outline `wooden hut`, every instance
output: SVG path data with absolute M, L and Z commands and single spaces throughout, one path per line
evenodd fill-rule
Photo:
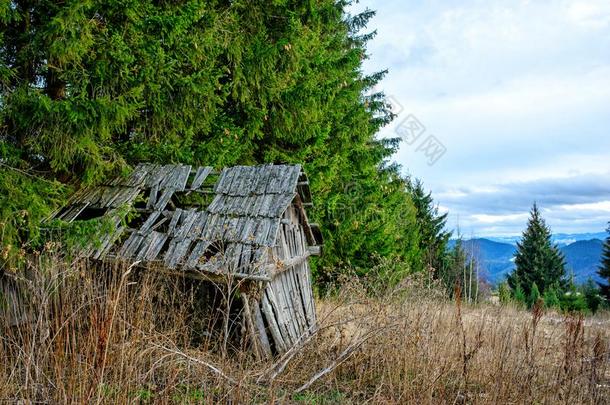
M 105 260 L 125 260 L 174 274 L 224 283 L 229 279 L 240 281 L 245 321 L 257 349 L 266 354 L 284 353 L 316 329 L 316 316 L 311 284 L 311 274 L 308 260 L 310 256 L 319 254 L 322 241 L 318 227 L 307 220 L 306 208 L 312 205 L 308 180 L 300 165 L 272 165 L 228 167 L 217 173 L 210 167 L 193 168 L 189 166 L 141 164 L 127 178 L 117 178 L 107 184 L 79 191 L 55 217 L 70 222 L 105 216 L 114 222 L 115 228 L 83 253 L 90 258 Z M 121 222 L 119 214 L 125 207 L 133 207 L 137 215 L 128 225 Z

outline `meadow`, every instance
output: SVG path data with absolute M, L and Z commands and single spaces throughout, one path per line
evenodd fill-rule
M 299 347 L 275 359 L 257 359 L 240 339 L 224 339 L 215 333 L 195 333 L 208 327 L 196 313 L 197 299 L 181 281 L 126 267 L 94 271 L 86 263 L 56 264 L 26 283 L 31 298 L 29 319 L 17 326 L 2 326 L 0 349 L 0 403 L 263 403 L 386 403 L 462 403 L 485 404 L 510 403 L 608 403 L 610 399 L 610 317 L 606 312 L 590 317 L 546 311 L 540 307 L 531 310 L 485 303 L 470 305 L 450 300 L 418 278 L 408 279 L 392 289 L 371 288 L 367 281 L 345 278 L 331 293 L 317 299 L 319 330 Z

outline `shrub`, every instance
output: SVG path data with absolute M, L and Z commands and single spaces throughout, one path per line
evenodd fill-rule
M 560 306 L 560 301 L 557 295 L 555 288 L 551 287 L 549 287 L 544 293 L 543 298 L 545 307 L 548 308 L 559 308 Z

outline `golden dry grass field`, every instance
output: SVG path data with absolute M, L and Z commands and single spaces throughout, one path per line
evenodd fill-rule
M 228 339 L 225 347 L 222 338 L 212 333 L 195 333 L 207 327 L 196 315 L 196 298 L 178 282 L 117 268 L 113 280 L 92 275 L 86 265 L 68 265 L 55 265 L 53 274 L 29 283 L 33 310 L 27 323 L 14 327 L 2 326 L 0 348 L 0 403 L 342 403 L 446 403 L 451 404 L 610 403 L 610 318 L 605 314 L 589 317 L 482 304 L 471 306 L 449 301 L 430 290 L 408 283 L 372 296 L 358 280 L 345 284 L 334 295 L 317 300 L 319 331 L 299 348 L 275 360 L 258 360 L 237 340 Z

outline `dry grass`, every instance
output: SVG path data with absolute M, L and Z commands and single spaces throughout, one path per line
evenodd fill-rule
M 298 350 L 271 363 L 254 359 L 237 338 L 229 340 L 234 344 L 228 353 L 216 344 L 223 336 L 196 333 L 214 320 L 192 316 L 198 300 L 189 288 L 177 281 L 144 274 L 125 267 L 104 270 L 105 280 L 83 265 L 54 265 L 54 272 L 29 283 L 34 309 L 30 322 L 17 327 L 2 327 L 0 348 L 0 403 L 26 401 L 45 403 L 257 403 L 556 403 L 610 403 L 610 375 L 609 362 L 610 320 L 606 317 L 586 318 L 487 305 L 468 307 L 442 300 L 417 286 L 406 285 L 372 299 L 356 281 L 341 289 L 337 295 L 318 301 L 320 331 Z

